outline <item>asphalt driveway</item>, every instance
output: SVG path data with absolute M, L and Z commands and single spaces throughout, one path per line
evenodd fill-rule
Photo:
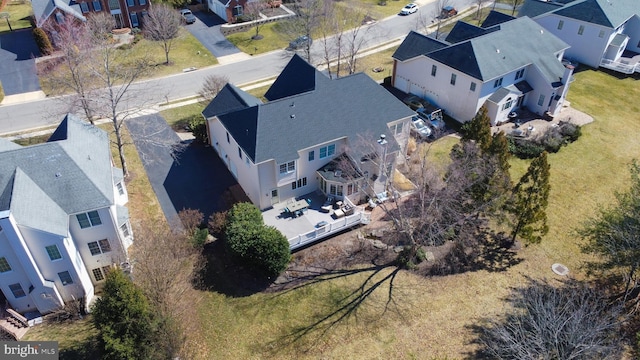
M 221 18 L 213 13 L 206 11 L 200 11 L 194 13 L 197 19 L 195 23 L 185 25 L 185 28 L 207 48 L 216 58 L 241 53 L 241 51 L 226 39 L 220 30 L 220 25 L 227 23 Z
M 35 58 L 41 54 L 34 40 L 30 29 L 24 29 L 10 32 L 0 35 L 0 77 L 5 95 L 12 95 L 41 90 L 35 66 Z
M 228 188 L 237 183 L 231 174 L 212 148 L 190 142 L 182 143 L 180 139 L 159 114 L 151 114 L 127 120 L 125 123 L 134 140 L 135 145 L 143 164 L 148 177 L 166 218 L 171 221 L 175 218 L 178 212 L 184 209 L 199 209 L 205 216 L 205 222 L 212 213 L 226 210 L 228 206 L 227 198 Z M 172 155 L 172 150 L 177 146 L 184 146 L 180 153 Z

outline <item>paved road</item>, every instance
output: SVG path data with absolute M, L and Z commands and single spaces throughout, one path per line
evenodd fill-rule
M 225 22 L 222 18 L 210 12 L 201 11 L 194 13 L 197 19 L 194 24 L 185 25 L 186 29 L 196 38 L 217 58 L 240 53 L 240 50 L 227 40 L 222 34 L 220 30 L 220 25 L 224 24 Z
M 149 179 L 167 220 L 172 221 L 182 209 L 198 209 L 204 214 L 206 220 L 214 212 L 226 210 L 223 193 L 231 186 L 237 183 L 231 174 L 212 148 L 197 144 L 188 143 L 184 144 L 183 151 L 173 156 L 170 151 L 174 145 L 181 144 L 180 139 L 161 116 L 156 114 L 143 116 L 131 119 L 125 123 L 131 133 Z M 211 199 L 220 199 L 217 202 Z
M 151 94 L 155 97 L 151 102 L 147 98 L 146 104 L 187 97 L 195 95 L 200 88 L 204 77 L 213 74 L 227 76 L 232 84 L 239 85 L 273 77 L 279 74 L 290 58 L 294 53 L 284 50 L 278 50 L 234 63 L 219 65 L 191 72 L 173 75 L 164 78 L 146 81 L 140 84 L 143 88 L 152 88 Z M 60 121 L 66 110 L 62 103 L 54 99 L 45 99 L 27 103 L 0 106 L 0 134 L 15 132 L 42 126 L 55 124 Z M 393 40 L 401 39 L 411 30 L 418 30 L 423 29 L 423 21 L 429 15 L 436 14 L 436 6 L 433 2 L 421 7 L 418 13 L 408 16 L 392 16 L 367 27 L 358 35 L 364 39 L 361 48 L 375 47 Z M 318 64 L 321 60 L 321 43 L 317 40 L 312 47 L 312 62 Z M 461 9 L 468 7 L 463 4 L 471 4 L 474 0 L 455 0 L 454 5 Z M 130 109 L 142 105 L 138 103 L 133 102 L 126 104 Z
M 31 30 L 26 29 L 11 32 L 0 35 L 0 77 L 5 95 L 11 95 L 40 90 L 39 82 L 36 73 L 35 62 L 34 58 L 40 55 L 39 50 L 33 38 Z

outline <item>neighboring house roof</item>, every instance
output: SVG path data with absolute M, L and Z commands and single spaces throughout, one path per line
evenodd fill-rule
M 433 51 L 449 46 L 448 43 L 420 34 L 414 31 L 411 31 L 394 53 L 392 57 L 400 61 L 403 61 L 414 58 L 420 55 L 425 55 Z
M 636 0 L 577 0 L 569 2 L 559 1 L 552 5 L 539 4 L 539 1 L 533 1 L 529 0 L 523 6 L 524 10 L 520 9 L 519 16 L 536 16 L 544 13 L 551 12 L 557 15 L 603 26 L 611 28 L 616 28 L 624 23 L 633 15 L 640 15 L 640 1 Z M 547 11 L 536 13 L 528 8 L 543 10 L 546 7 Z
M 47 19 L 49 18 L 56 8 L 67 14 L 71 15 L 83 21 L 87 20 L 82 14 L 79 4 L 74 1 L 76 0 L 32 0 L 32 8 L 38 27 L 42 26 Z
M 271 101 L 315 90 L 317 85 L 323 82 L 327 82 L 331 80 L 319 72 L 299 56 L 293 56 L 282 72 L 282 74 L 298 74 L 295 76 L 279 76 L 265 94 L 265 98 Z
M 516 69 L 533 64 L 539 69 L 547 81 L 551 83 L 559 81 L 564 72 L 564 68 L 555 55 L 568 48 L 567 44 L 543 28 L 528 17 L 522 17 L 494 26 L 496 30 L 474 38 L 431 52 L 427 56 L 484 82 L 498 78 Z
M 518 10 L 518 17 L 529 16 L 527 17 L 533 18 L 539 15 L 553 11 L 563 6 L 563 3 L 553 2 L 549 2 L 542 0 L 526 0 L 521 6 Z
M 454 26 L 445 39 L 445 41 L 452 44 L 461 42 L 479 36 L 483 35 L 492 30 L 490 30 L 479 27 L 462 21 L 458 21 Z
M 248 106 L 254 106 L 262 103 L 260 100 L 245 92 L 230 83 L 227 83 L 207 106 L 202 112 L 206 119 L 214 116 L 218 116 L 226 113 L 245 108 Z
M 487 28 L 515 19 L 515 17 L 499 12 L 492 10 L 487 17 L 486 17 L 481 26 L 483 28 Z
M 291 61 L 294 65 L 285 67 L 273 86 L 278 87 L 297 81 L 307 84 L 314 83 L 309 77 L 315 78 L 315 87 L 310 91 L 305 91 L 309 86 L 301 86 L 299 90 L 304 92 L 220 115 L 218 118 L 244 151 L 255 164 L 272 159 L 279 163 L 297 159 L 299 150 L 347 137 L 353 139 L 370 132 L 377 139 L 380 134 L 385 134 L 389 142 L 389 151 L 394 151 L 398 146 L 389 132 L 387 123 L 412 116 L 414 112 L 366 75 L 361 73 L 333 80 L 326 78 L 321 80 L 318 75 L 325 76 L 295 54 Z M 272 92 L 281 95 L 280 88 Z
M 105 132 L 94 126 L 84 122 L 69 114 L 65 118 L 47 143 L 15 148 L 3 147 L 0 153 L 0 210 L 11 210 L 19 224 L 38 228 L 58 234 L 63 231 L 60 219 L 63 213 L 65 217 L 69 215 L 110 206 L 114 203 L 111 158 L 108 136 Z M 68 226 L 66 219 L 63 225 Z

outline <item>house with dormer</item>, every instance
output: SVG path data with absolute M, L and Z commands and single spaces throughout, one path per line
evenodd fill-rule
M 409 121 L 415 113 L 373 80 L 362 73 L 331 80 L 295 54 L 265 95 L 266 103 L 228 83 L 203 111 L 211 144 L 253 203 L 261 209 L 266 209 L 286 200 L 319 191 L 338 200 L 347 198 L 356 204 L 374 192 L 383 191 L 387 173 L 391 174 L 396 163 L 405 161 L 406 147 L 410 132 Z
M 508 120 L 511 113 L 525 107 L 534 113 L 553 116 L 561 112 L 572 78 L 573 66 L 565 67 L 561 62 L 568 45 L 528 17 L 516 18 L 492 11 L 481 27 L 462 22 L 456 24 L 445 40 L 438 40 L 412 31 L 393 54 L 394 64 L 391 84 L 399 90 L 422 97 L 439 107 L 447 114 L 460 123 L 470 121 L 484 104 L 488 110 L 488 114 L 494 125 Z
M 122 171 L 113 165 L 108 133 L 69 114 L 64 119 L 46 143 L 28 146 L 21 146 L 0 137 L 0 304 L 6 304 L 19 313 L 46 314 L 59 309 L 69 302 L 80 301 L 86 310 L 94 298 L 95 291 L 104 283 L 106 272 L 114 266 L 127 266 L 127 251 L 133 240 L 126 203 L 128 198 Z
M 208 9 L 217 15 L 221 18 L 228 23 L 235 23 L 238 17 L 244 15 L 245 7 L 248 1 L 249 0 L 207 0 Z
M 594 68 L 603 67 L 629 74 L 635 72 L 640 72 L 640 2 L 636 0 L 555 0 L 551 1 L 533 0 L 527 0 L 518 11 L 518 17 L 528 16 L 547 30 L 571 46 L 564 55 L 570 59 Z
M 113 17 L 116 28 L 137 28 L 142 27 L 143 18 L 147 13 L 150 4 L 148 0 L 43 0 L 31 0 L 36 26 L 42 28 L 48 22 L 60 23 L 64 22 L 66 17 L 77 19 L 80 21 L 86 21 L 86 18 L 92 14 L 103 12 L 107 12 Z

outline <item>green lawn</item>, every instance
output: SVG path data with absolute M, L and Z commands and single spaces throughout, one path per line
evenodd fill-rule
M 161 109 L 160 113 L 165 119 L 170 126 L 175 130 L 181 130 L 188 125 L 191 120 L 195 118 L 202 118 L 201 112 L 204 110 L 205 104 L 199 102 L 193 104 L 162 110 Z
M 32 9 L 30 1 L 24 1 L 16 2 L 8 0 L 5 8 L 0 11 L 4 12 L 8 12 L 10 16 L 9 22 L 13 31 L 26 28 L 31 28 L 31 24 L 29 18 L 32 13 Z M 6 19 L 0 19 L 0 33 L 9 32 L 9 27 Z
M 593 116 L 595 121 L 583 128 L 583 136 L 576 142 L 549 156 L 552 188 L 548 210 L 550 231 L 540 244 L 527 247 L 517 253 L 524 261 L 503 272 L 479 271 L 444 277 L 425 278 L 406 271 L 392 272 L 393 268 L 379 269 L 363 268 L 348 275 L 280 293 L 259 293 L 247 296 L 229 296 L 215 291 L 201 292 L 204 300 L 199 307 L 199 333 L 203 336 L 202 359 L 302 359 L 335 358 L 370 359 L 404 358 L 411 359 L 462 358 L 474 350 L 472 326 L 482 317 L 500 316 L 505 310 L 504 299 L 510 287 L 522 285 L 524 276 L 553 278 L 550 265 L 556 262 L 567 264 L 574 278 L 585 277 L 579 266 L 585 257 L 578 250 L 579 241 L 572 231 L 602 205 L 610 202 L 614 191 L 623 190 L 628 183 L 627 165 L 635 158 L 640 158 L 637 136 L 640 130 L 637 114 L 640 109 L 635 99 L 640 98 L 640 89 L 635 78 L 620 79 L 605 72 L 588 70 L 577 73 L 569 94 L 572 106 Z M 28 340 L 67 339 L 62 331 L 51 326 L 31 330 Z M 433 161 L 442 161 L 456 140 L 449 136 L 435 142 L 430 151 Z M 141 201 L 131 195 L 129 207 L 135 207 L 132 216 L 136 216 L 142 207 L 158 207 L 156 202 L 136 204 Z M 528 162 L 513 159 L 514 175 L 526 168 Z M 60 344 L 62 348 L 77 346 L 84 340 L 80 337 Z M 129 183 L 130 194 L 150 191 Z M 349 302 L 363 300 L 355 311 L 349 311 Z M 192 109 L 182 114 L 166 116 L 177 119 L 184 117 Z M 363 298 L 357 297 L 364 292 L 369 295 Z M 340 252 L 330 256 L 347 256 Z M 324 246 L 315 245 L 318 252 Z M 388 286 L 392 277 L 393 287 Z

